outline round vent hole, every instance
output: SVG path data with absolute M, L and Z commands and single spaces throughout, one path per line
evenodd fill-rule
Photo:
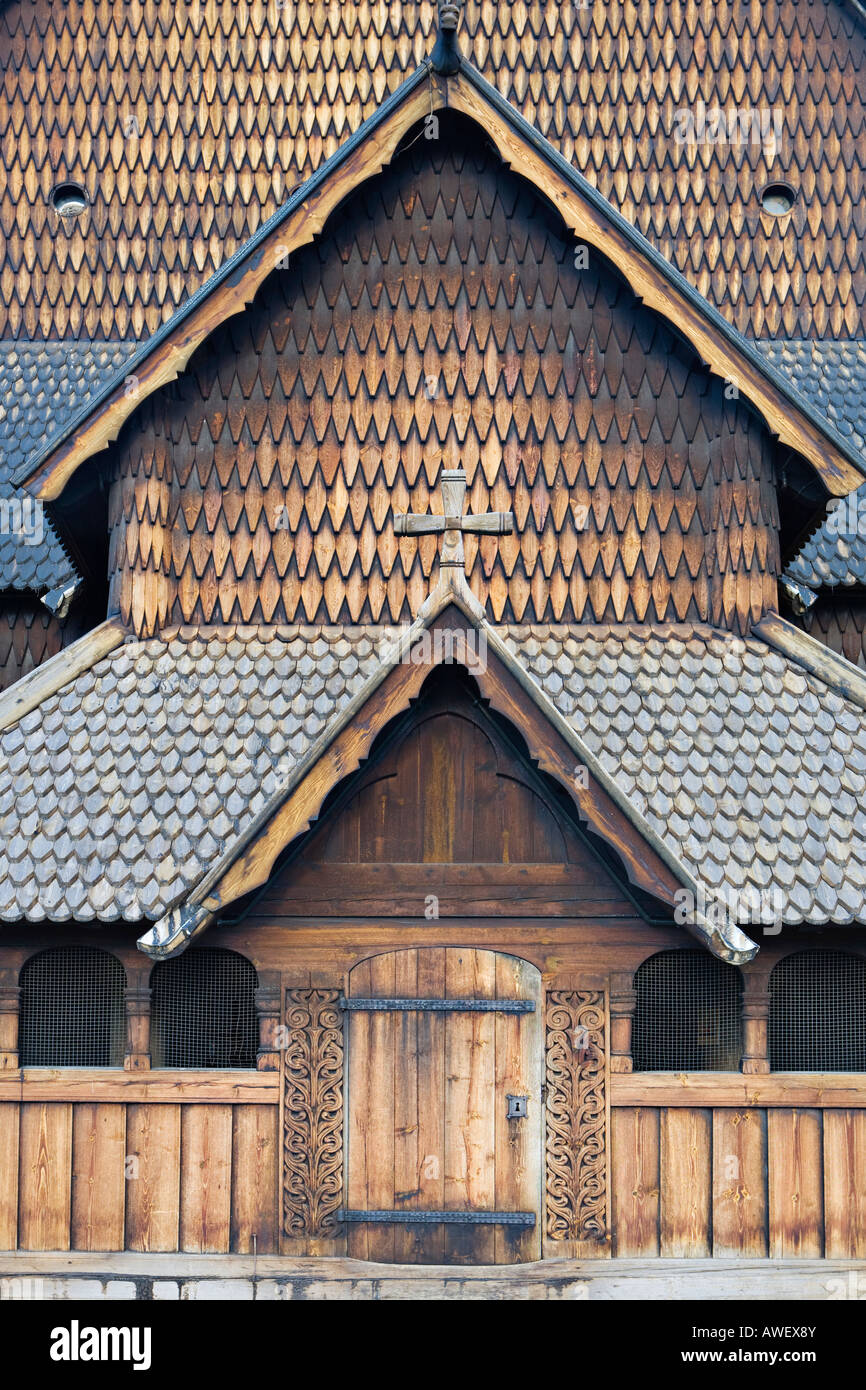
M 790 185 L 783 183 L 774 183 L 767 186 L 761 194 L 761 205 L 763 210 L 770 215 L 778 217 L 790 212 L 793 208 L 796 197 L 795 191 Z
M 67 217 L 76 216 L 86 209 L 89 201 L 85 190 L 80 184 L 68 182 L 57 185 L 53 190 L 51 196 L 51 202 L 54 209 L 60 216 Z

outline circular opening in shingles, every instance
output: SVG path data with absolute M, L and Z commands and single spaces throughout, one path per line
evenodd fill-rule
M 796 197 L 796 192 L 790 185 L 780 182 L 767 184 L 761 195 L 761 205 L 764 212 L 776 217 L 782 216 L 792 210 Z
M 89 201 L 85 190 L 80 184 L 72 182 L 65 182 L 56 186 L 51 192 L 51 202 L 54 209 L 60 216 L 67 217 L 76 216 L 86 209 Z

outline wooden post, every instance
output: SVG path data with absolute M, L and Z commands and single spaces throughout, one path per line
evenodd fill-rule
M 616 972 L 611 975 L 610 986 L 610 1068 L 612 1073 L 630 1073 L 633 1069 L 633 1060 L 631 1055 L 633 1018 L 636 1005 L 636 994 L 631 973 Z
M 0 973 L 0 1071 L 18 1070 L 19 1064 L 18 1036 L 19 1020 L 20 989 L 17 983 L 17 972 L 11 969 L 2 969 Z
M 768 1019 L 769 1007 L 768 976 L 764 968 L 759 972 L 744 968 L 742 972 L 744 981 L 743 1010 L 744 1030 L 744 1044 L 742 1064 L 742 1072 L 746 1074 L 766 1074 L 771 1070 L 768 1055 Z
M 126 1050 L 124 1060 L 124 1069 L 129 1071 L 151 1069 L 150 1038 L 151 1016 L 151 990 L 146 982 L 148 975 L 132 975 L 124 994 L 126 1021 Z
M 279 972 L 259 972 L 259 986 L 256 991 L 255 1000 L 259 1024 L 259 1044 L 256 1065 L 258 1071 L 278 1071 L 280 1066 L 279 1038 L 278 1034 L 280 1019 L 280 979 Z

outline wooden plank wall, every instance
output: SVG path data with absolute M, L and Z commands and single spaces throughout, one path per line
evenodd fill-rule
M 615 1257 L 677 1257 L 866 1258 L 866 1110 L 835 1108 L 737 1108 L 624 1106 L 612 1110 L 612 1196 Z
M 252 1253 L 278 1251 L 278 1106 L 272 1104 L 23 1102 L 0 1102 L 0 1249 L 176 1251 Z M 614 1106 L 611 1116 L 611 1172 L 614 1257 L 675 1257 L 866 1258 L 866 1109 Z
M 113 1250 L 253 1253 L 274 1253 L 278 1248 L 279 1108 L 277 1104 L 13 1102 L 0 1102 L 0 1249 L 59 1250 Z

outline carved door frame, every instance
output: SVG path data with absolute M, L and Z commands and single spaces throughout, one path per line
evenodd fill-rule
M 541 1258 L 544 1228 L 544 995 L 539 965 L 517 952 L 488 945 L 427 943 L 376 951 L 354 965 L 347 978 L 347 1011 L 352 1022 L 346 1024 L 344 1178 L 349 1254 L 356 1258 L 408 1264 L 530 1264 Z M 395 1139 L 394 1170 L 366 1168 L 367 1116 L 376 1116 L 382 1100 L 392 1112 Z M 373 1017 L 390 1021 L 380 1036 L 378 1057 L 386 1072 L 393 1057 L 393 1083 L 378 1087 L 369 1068 L 358 1073 L 353 1086 L 354 1042 L 366 1060 L 369 1041 L 367 1025 Z M 389 967 L 403 957 L 441 956 L 422 973 L 420 958 L 397 993 L 385 984 Z M 528 1095 L 526 1118 L 507 1116 L 512 1091 Z M 378 960 L 386 974 L 366 979 L 362 968 Z M 425 1163 L 436 1163 L 431 1183 L 420 1180 Z M 454 1220 L 431 1221 L 427 1212 L 454 1213 Z M 375 1223 L 364 1222 L 359 1210 L 377 1209 Z M 396 1136 L 410 1137 L 399 1163 Z M 405 1024 L 411 1017 L 418 1022 L 407 1034 Z M 417 1013 L 409 1004 L 416 999 L 424 1003 Z M 381 1200 L 360 1200 L 373 1190 Z M 409 1097 L 408 1110 L 398 1102 L 400 1095 Z M 374 1006 L 384 995 L 385 1013 Z M 359 993 L 358 1008 L 348 1008 Z M 353 1153 L 353 1141 L 363 1146 Z
M 611 1257 L 609 1031 L 609 993 L 605 983 L 572 974 L 556 976 L 547 986 L 545 998 L 545 1218 L 543 1258 L 607 1258 Z
M 607 1258 L 611 1255 L 609 1045 L 609 994 L 602 982 L 570 974 L 557 976 L 543 985 L 544 1100 L 543 1119 L 542 1258 Z M 340 988 L 288 988 L 283 992 L 286 1045 L 283 1051 L 281 1248 L 286 1254 L 345 1255 L 346 1237 L 337 1215 L 344 1201 L 345 1149 L 345 1016 L 339 1006 Z

